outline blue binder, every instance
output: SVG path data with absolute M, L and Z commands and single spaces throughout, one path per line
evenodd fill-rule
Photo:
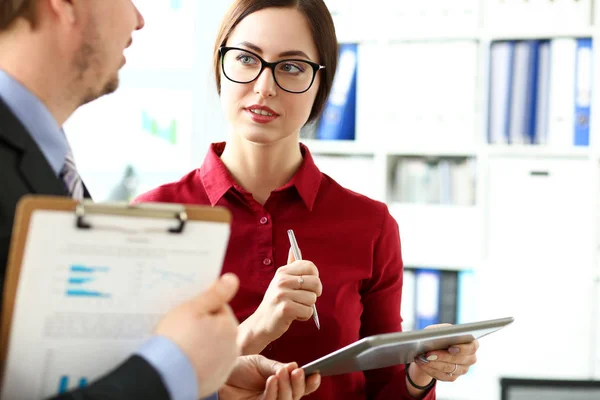
M 589 131 L 590 107 L 592 92 L 592 39 L 577 39 L 576 66 L 575 89 L 575 114 L 574 137 L 574 146 L 589 146 Z
M 514 71 L 515 41 L 498 41 L 491 44 L 491 60 L 489 68 L 490 78 L 490 87 L 488 99 L 489 114 L 488 117 L 488 142 L 491 144 L 506 144 L 510 143 L 510 112 L 513 99 L 512 84 Z
M 434 269 L 420 269 L 415 272 L 416 294 L 416 302 L 415 329 L 419 330 L 431 325 L 440 323 L 440 300 L 439 302 L 440 291 L 441 271 Z
M 530 54 L 528 69 L 527 88 L 527 108 L 525 115 L 526 120 L 525 123 L 528 141 L 526 142 L 529 144 L 535 144 L 536 121 L 538 102 L 538 85 L 539 55 L 539 50 L 542 42 L 537 40 L 532 40 L 528 42 Z
M 339 51 L 339 59 L 338 66 L 332 87 L 332 90 L 328 99 L 318 126 L 316 135 L 317 139 L 326 140 L 355 140 L 355 132 L 356 98 L 357 44 L 341 44 Z

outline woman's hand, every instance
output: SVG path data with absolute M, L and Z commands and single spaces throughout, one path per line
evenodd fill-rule
M 466 344 L 455 345 L 446 350 L 431 351 L 416 358 L 414 362 L 418 368 L 411 368 L 411 379 L 423 382 L 423 375 L 427 375 L 430 382 L 432 377 L 440 381 L 453 382 L 459 377 L 467 373 L 470 367 L 476 363 L 477 359 L 476 353 L 479 347 L 478 339 Z M 426 329 L 444 326 L 448 326 L 450 324 L 441 324 L 427 327 Z M 415 376 L 413 377 L 413 370 Z
M 296 261 L 290 251 L 288 258 L 288 264 L 279 268 L 271 282 L 260 305 L 254 313 L 241 324 L 238 330 L 243 354 L 256 354 L 261 352 L 267 345 L 281 336 L 295 320 L 304 321 L 309 320 L 313 313 L 312 307 L 322 292 L 322 286 L 317 268 L 312 262 L 304 260 Z

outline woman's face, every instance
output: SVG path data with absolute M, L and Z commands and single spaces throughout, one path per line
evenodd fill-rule
M 243 84 L 230 81 L 221 71 L 221 100 L 227 119 L 232 127 L 234 134 L 254 143 L 269 144 L 288 138 L 296 140 L 296 136 L 309 117 L 319 86 L 319 72 L 308 91 L 299 94 L 286 92 L 278 86 L 274 79 L 272 69 L 266 67 L 255 81 Z M 256 54 L 269 63 L 287 59 L 299 59 L 319 63 L 318 54 L 307 20 L 303 14 L 293 8 L 265 8 L 244 18 L 232 32 L 225 46 L 244 49 Z M 260 62 L 253 54 L 230 50 L 227 60 L 228 65 L 239 74 L 244 74 L 248 69 L 259 68 Z M 312 77 L 312 67 L 303 72 L 305 65 L 292 62 L 278 65 L 278 81 L 282 84 L 287 81 L 291 86 L 303 74 L 308 74 Z

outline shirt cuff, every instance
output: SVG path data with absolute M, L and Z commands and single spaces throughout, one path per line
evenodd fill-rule
M 198 399 L 199 395 L 199 390 L 194 368 L 187 357 L 175 343 L 165 337 L 159 336 L 155 336 L 142 345 L 138 350 L 136 354 L 143 358 L 159 373 L 170 396 L 171 400 L 181 400 Z

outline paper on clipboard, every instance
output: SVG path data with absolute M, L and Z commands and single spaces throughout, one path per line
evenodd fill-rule
M 168 232 L 177 222 L 174 218 L 168 219 L 142 216 L 93 214 L 85 216 L 90 229 L 77 228 L 73 211 L 75 203 L 68 200 L 53 201 L 72 203 L 70 209 L 33 209 L 31 214 L 14 305 L 8 350 L 6 354 L 1 398 L 14 400 L 44 398 L 85 385 L 117 366 L 137 349 L 151 334 L 156 322 L 172 307 L 200 292 L 219 276 L 230 232 L 230 214 L 224 209 L 215 220 L 188 219 L 181 233 Z

